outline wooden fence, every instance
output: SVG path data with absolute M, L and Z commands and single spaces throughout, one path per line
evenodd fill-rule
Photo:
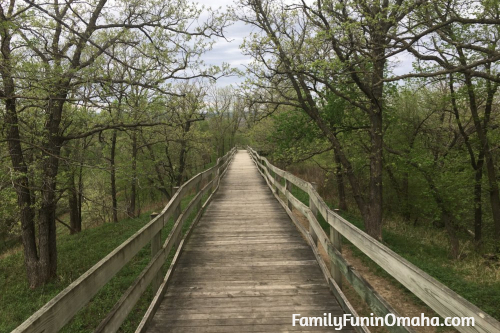
M 215 166 L 194 176 L 180 187 L 160 214 L 153 216 L 152 220 L 71 284 L 41 308 L 12 332 L 48 333 L 57 332 L 77 314 L 97 293 L 100 289 L 124 267 L 143 247 L 150 243 L 152 259 L 107 315 L 97 328 L 95 332 L 116 332 L 148 286 L 151 284 L 156 295 L 155 299 L 159 297 L 157 291 L 164 292 L 161 269 L 167 257 L 172 249 L 178 249 L 167 275 L 169 275 L 181 250 L 184 239 L 200 218 L 203 210 L 209 202 L 213 194 L 218 188 L 220 180 L 237 149 L 234 148 L 223 157 L 218 159 Z M 161 246 L 161 232 L 171 217 L 174 217 L 175 222 L 165 242 Z M 182 228 L 188 218 L 196 210 L 197 214 L 189 231 L 183 237 Z M 181 200 L 195 190 L 196 194 L 185 209 L 181 212 Z M 202 206 L 202 199 L 206 194 L 210 195 Z M 141 324 L 145 325 L 148 319 L 147 315 Z
M 318 241 L 328 253 L 332 268 L 330 273 L 319 256 L 317 257 L 333 292 L 347 312 L 352 312 L 341 291 L 342 276 L 348 281 L 360 296 L 370 307 L 376 316 L 385 316 L 389 314 L 399 315 L 345 260 L 341 253 L 341 238 L 344 237 L 442 317 L 473 317 L 475 321 L 475 326 L 455 326 L 458 331 L 468 333 L 500 333 L 500 323 L 435 279 L 347 221 L 329 208 L 317 192 L 315 186 L 295 176 L 272 165 L 266 158 L 262 157 L 249 146 L 247 149 L 258 168 L 276 197 L 308 241 L 314 252 L 318 253 Z M 292 195 L 292 186 L 298 187 L 309 195 L 309 206 L 304 204 Z M 309 221 L 309 230 L 305 229 L 297 220 L 292 211 L 293 207 L 302 213 Z M 414 332 L 409 326 L 393 326 L 387 328 L 392 332 Z M 327 235 L 317 220 L 318 212 L 329 225 L 329 235 Z M 280 192 L 284 195 L 284 202 L 280 197 Z M 286 181 L 282 186 L 282 179 Z

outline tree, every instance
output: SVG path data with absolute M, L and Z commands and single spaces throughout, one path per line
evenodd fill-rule
M 429 42 L 423 43 L 421 47 L 410 48 L 413 55 L 434 67 L 450 72 L 447 76 L 452 110 L 456 120 L 459 131 L 465 142 L 471 166 L 475 173 L 474 190 L 474 217 L 475 241 L 479 246 L 482 236 L 482 186 L 483 170 L 485 166 L 489 184 L 488 191 L 497 240 L 500 240 L 500 193 L 494 157 L 491 151 L 491 144 L 488 135 L 488 131 L 491 126 L 491 118 L 494 99 L 500 82 L 498 70 L 494 67 L 494 61 L 500 57 L 500 52 L 497 47 L 500 37 L 498 29 L 493 28 L 487 23 L 499 19 L 500 9 L 500 3 L 486 1 L 477 6 L 473 17 L 467 21 L 459 17 L 465 5 L 463 1 L 455 0 L 435 6 L 419 14 L 425 16 L 427 20 L 427 25 L 436 24 L 441 25 L 430 38 Z M 465 98 L 468 106 L 465 114 L 460 111 L 461 100 Z M 474 131 L 470 132 L 466 127 L 468 120 L 463 117 L 470 117 L 474 126 Z M 458 17 L 457 23 L 444 24 Z M 472 24 L 464 24 L 470 20 Z M 478 142 L 476 145 L 474 136 Z M 480 95 L 485 96 L 483 100 Z
M 84 87 L 103 81 L 116 81 L 111 77 L 101 76 L 105 57 L 113 59 L 113 66 L 123 66 L 142 74 L 141 82 L 125 82 L 132 85 L 140 85 L 162 90 L 166 87 L 165 80 L 189 76 L 183 72 L 211 43 L 193 43 L 193 38 L 201 40 L 214 36 L 220 36 L 226 21 L 211 12 L 207 21 L 196 28 L 189 30 L 190 22 L 199 18 L 200 10 L 182 0 L 164 4 L 159 2 L 131 3 L 121 1 L 110 3 L 106 0 L 60 3 L 56 1 L 40 4 L 29 0 L 20 5 L 14 0 L 9 3 L 0 5 L 0 29 L 2 56 L 0 60 L 1 92 L 6 111 L 4 117 L 9 153 L 14 173 L 13 178 L 19 206 L 26 268 L 30 287 L 35 288 L 56 277 L 57 265 L 56 226 L 56 207 L 62 191 L 57 187 L 62 147 L 71 140 L 83 138 L 109 129 L 126 127 L 127 124 L 99 124 L 88 130 L 81 128 L 69 133 L 71 121 L 67 112 L 70 102 L 81 108 L 81 101 L 95 98 Z M 144 61 L 155 65 L 153 74 L 127 63 L 124 57 L 112 48 L 117 45 L 127 45 L 141 54 Z M 22 125 L 26 116 L 35 117 L 36 127 L 31 129 L 37 134 L 30 137 L 30 130 Z M 194 76 L 213 75 L 213 71 L 197 71 L 194 67 Z M 37 154 L 26 156 L 26 146 L 37 149 Z M 38 224 L 38 237 L 34 226 Z M 26 137 L 37 138 L 30 142 Z M 137 127 L 142 124 L 129 124 Z
M 235 137 L 237 131 L 240 125 L 244 106 L 242 99 L 237 94 L 236 89 L 230 86 L 218 89 L 216 85 L 212 85 L 209 91 L 208 97 L 209 101 L 208 106 L 209 104 L 208 110 L 209 122 L 214 140 L 214 144 L 217 148 L 217 153 L 219 157 L 224 156 L 227 151 L 234 145 Z

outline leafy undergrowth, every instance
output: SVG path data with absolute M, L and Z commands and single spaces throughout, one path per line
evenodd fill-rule
M 58 239 L 58 277 L 55 281 L 35 290 L 31 290 L 28 286 L 24 268 L 22 252 L 14 253 L 0 260 L 0 332 L 10 332 L 53 297 L 147 223 L 151 212 L 146 212 L 137 218 L 122 220 L 118 223 L 110 223 L 94 228 L 85 230 L 76 235 L 61 235 Z M 98 325 L 151 259 L 150 246 L 146 245 L 119 273 L 106 284 L 84 309 L 79 312 L 72 321 L 63 328 L 62 332 L 92 332 Z M 148 306 L 153 296 L 150 287 L 136 305 L 121 328 L 121 332 L 133 332 L 137 326 Z M 173 223 L 172 218 L 162 232 L 162 239 L 165 240 L 172 227 Z M 163 268 L 164 274 L 170 264 L 174 251 L 173 249 Z M 188 196 L 182 200 L 182 207 L 186 206 L 194 196 Z M 194 218 L 194 214 L 188 220 L 183 229 L 185 231 Z
M 492 263 L 473 251 L 467 251 L 465 258 L 458 260 L 450 260 L 449 255 L 448 242 L 444 231 L 439 230 L 425 226 L 414 226 L 392 220 L 385 223 L 383 233 L 384 244 L 392 250 L 439 281 L 478 307 L 500 321 L 500 263 Z M 412 297 L 417 304 L 425 305 L 415 296 L 357 248 L 344 239 L 346 243 L 350 245 L 354 255 L 362 259 L 365 265 L 377 274 L 392 281 Z M 363 222 L 360 218 L 352 214 L 340 213 L 344 218 L 362 230 L 364 230 Z M 309 204 L 308 194 L 294 186 L 292 193 L 295 197 L 305 204 Z M 319 214 L 319 221 L 323 228 L 328 233 L 329 226 Z

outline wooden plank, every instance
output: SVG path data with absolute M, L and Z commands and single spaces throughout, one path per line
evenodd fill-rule
M 248 319 L 277 318 L 287 318 L 290 322 L 290 311 L 294 311 L 294 308 L 286 310 L 280 309 L 266 308 L 270 311 L 246 311 L 246 309 L 239 309 L 229 308 L 232 312 L 219 312 L 215 313 L 209 309 L 204 313 L 194 312 L 185 310 L 171 311 L 166 312 L 162 317 L 163 320 L 193 320 L 226 319 L 234 318 L 239 319 Z M 323 308 L 317 308 L 307 311 L 301 310 L 300 314 L 303 316 L 318 316 L 318 313 L 322 314 L 321 310 L 330 313 L 332 316 L 339 317 L 343 315 L 343 311 L 336 310 L 334 311 L 329 311 Z
M 342 237 L 340 233 L 334 228 L 330 226 L 330 242 L 335 249 L 341 254 L 342 252 L 342 247 L 341 245 L 342 241 Z M 339 287 L 340 288 L 342 289 L 342 275 L 341 271 L 336 262 L 332 261 L 331 264 L 331 273 L 333 278 Z M 323 248 L 327 249 L 328 248 L 323 246 Z
M 320 197 L 315 188 L 311 185 L 310 185 L 307 192 L 308 192 L 310 200 L 312 200 L 319 213 L 320 213 L 326 221 L 328 213 L 326 212 L 330 209 L 329 208 L 322 198 Z
M 286 190 L 285 195 L 286 199 L 286 203 L 289 210 L 292 211 L 293 204 L 292 204 L 288 198 L 288 195 L 291 194 L 293 187 L 293 183 L 285 178 L 285 184 Z
M 306 217 L 307 218 L 309 223 L 310 229 L 312 229 L 314 233 L 316 236 L 316 240 L 320 242 L 324 249 L 326 249 L 329 244 L 329 239 L 328 237 L 311 211 L 307 212 Z
M 315 295 L 292 295 L 270 296 L 266 296 L 250 298 L 246 297 L 235 297 L 231 298 L 225 297 L 212 297 L 186 298 L 167 296 L 164 299 L 161 306 L 168 305 L 167 307 L 176 308 L 214 308 L 214 312 L 217 312 L 216 308 L 237 307 L 255 307 L 257 308 L 275 306 L 273 307 L 288 305 L 300 306 L 312 304 L 314 305 L 329 306 L 327 307 L 337 306 L 338 310 L 338 303 L 333 296 L 329 293 L 326 295 L 321 296 Z
M 309 205 L 310 213 L 307 215 L 312 215 L 315 221 L 317 217 L 318 210 L 314 202 L 310 196 L 309 199 Z M 309 234 L 310 234 L 315 246 L 317 246 L 318 237 L 317 233 L 311 224 L 313 223 L 310 223 L 309 230 Z M 309 184 L 314 188 L 312 189 L 316 190 L 317 188 L 317 184 L 313 182 Z
M 309 207 L 308 207 L 299 200 L 293 196 L 290 192 L 286 192 L 286 197 L 289 203 L 290 203 L 298 210 L 304 215 L 307 215 L 310 211 Z
M 158 232 L 156 236 L 151 240 L 151 254 L 153 260 L 155 256 L 160 250 L 161 248 L 161 232 Z M 161 283 L 161 276 L 160 272 L 157 272 L 155 277 L 153 278 L 152 285 L 152 289 L 155 294 Z
M 278 309 L 273 305 L 266 305 L 258 307 L 251 305 L 235 307 L 227 304 L 225 307 L 217 307 L 215 312 L 211 307 L 177 307 L 171 303 L 164 305 L 158 310 L 165 317 L 178 315 L 181 314 L 201 314 L 222 315 L 226 314 L 229 315 L 237 313 L 246 314 L 250 315 L 271 313 L 273 312 L 288 313 L 288 315 L 293 311 L 297 311 L 321 313 L 327 312 L 334 313 L 343 313 L 343 311 L 339 309 L 336 303 L 331 303 L 330 305 L 320 304 L 313 305 L 309 304 L 301 305 L 282 304 Z

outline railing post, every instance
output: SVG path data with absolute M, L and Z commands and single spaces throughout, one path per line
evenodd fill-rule
M 179 201 L 179 203 L 176 208 L 173 215 L 174 220 L 174 224 L 175 222 L 180 215 L 181 213 L 181 204 L 182 198 L 180 198 Z M 174 194 L 179 190 L 179 186 L 176 186 L 172 189 L 174 189 Z
M 161 250 L 161 228 L 157 233 L 151 240 L 151 258 L 153 259 L 156 254 Z M 155 295 L 162 281 L 162 274 L 161 270 L 157 272 L 151 283 L 153 292 Z M 150 215 L 151 220 L 158 216 L 158 213 L 154 212 Z
M 207 184 L 211 182 L 212 182 L 212 181 L 214 178 L 214 171 L 211 171 L 208 176 Z M 212 188 L 212 191 L 211 191 L 207 193 L 211 193 L 213 190 L 213 183 L 209 186 Z
M 279 193 L 278 182 L 280 182 L 280 176 L 276 173 L 275 172 L 274 180 L 275 184 L 274 193 L 279 196 Z
M 342 237 L 341 235 L 334 227 L 330 226 L 330 243 L 331 241 L 333 247 L 341 253 L 342 253 Z M 342 289 L 342 274 L 339 267 L 337 266 L 335 261 L 331 260 L 331 273 L 333 278 L 339 287 L 340 288 Z
M 288 193 L 290 194 L 292 193 L 293 183 L 285 178 L 285 184 L 286 192 L 285 190 L 286 202 L 288 207 L 291 212 L 293 211 L 293 205 L 291 201 L 289 200 L 287 195 Z
M 196 194 L 198 194 L 200 192 L 201 188 L 202 178 L 201 180 L 201 177 L 196 186 Z M 203 198 L 201 196 L 200 199 L 196 206 L 197 213 L 198 212 L 200 211 L 202 206 L 202 202 Z
M 182 202 L 182 198 L 180 198 L 177 206 L 175 210 L 174 209 L 173 217 L 174 225 L 182 212 L 182 206 L 181 208 Z M 174 241 L 173 248 L 175 249 L 177 248 L 180 242 L 181 235 Z M 179 187 L 177 186 L 175 187 L 174 188 L 174 193 L 178 193 L 177 192 L 179 189 Z
M 309 195 L 309 207 L 314 217 L 317 218 L 317 214 L 318 210 L 311 197 L 311 195 Z M 318 238 L 311 224 L 313 223 L 309 222 L 309 232 L 314 242 L 314 243 L 316 247 L 317 245 Z M 316 190 L 317 189 L 317 185 L 315 182 L 311 182 L 312 187 Z
M 218 159 L 218 161 L 217 161 L 214 173 L 214 180 L 212 188 L 212 193 L 218 185 L 219 183 L 219 177 L 221 162 L 222 159 Z

